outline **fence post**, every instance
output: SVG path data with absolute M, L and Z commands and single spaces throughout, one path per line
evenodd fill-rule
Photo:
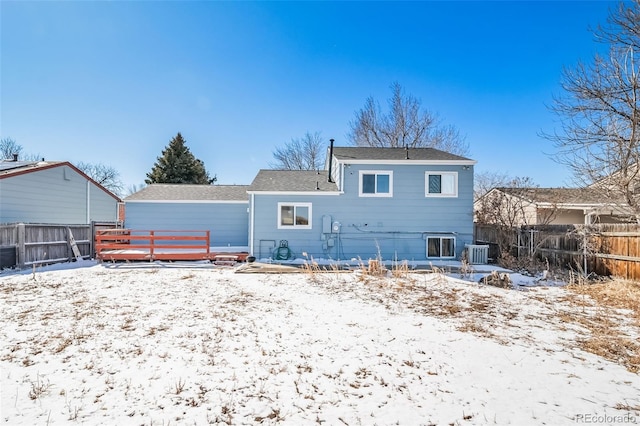
M 89 258 L 92 259 L 96 258 L 95 247 L 95 241 L 96 221 L 91 221 L 91 225 L 89 231 L 89 237 L 90 241 L 89 246 Z
M 155 233 L 152 229 L 149 234 L 150 238 L 149 237 L 150 245 L 150 262 L 153 262 L 154 258 L 154 253 L 155 237 Z
M 587 233 L 588 231 L 585 225 L 583 235 L 583 273 L 586 278 L 588 275 L 587 267 L 588 263 L 587 262 Z
M 19 269 L 24 269 L 26 260 L 25 235 L 25 224 L 20 222 L 17 226 L 17 264 Z

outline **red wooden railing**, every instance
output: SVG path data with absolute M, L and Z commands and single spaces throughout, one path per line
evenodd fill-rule
M 192 230 L 142 230 L 120 229 L 109 229 L 96 231 L 96 257 L 101 260 L 195 260 L 212 258 L 210 250 L 210 231 Z

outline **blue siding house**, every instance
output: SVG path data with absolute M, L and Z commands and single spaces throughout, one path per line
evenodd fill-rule
M 118 221 L 118 209 L 119 197 L 105 188 L 69 162 L 33 161 L 16 161 L 0 161 L 0 223 L 13 223 L 18 222 L 52 224 L 88 224 L 94 221 Z
M 249 251 L 258 258 L 271 257 L 274 251 L 279 260 L 304 257 L 339 260 L 366 259 L 380 257 L 384 260 L 406 260 L 451 259 L 459 258 L 466 245 L 473 243 L 473 160 L 430 148 L 398 148 L 330 147 L 324 171 L 261 170 L 248 188 L 249 200 Z
M 210 230 L 210 245 L 214 247 L 236 247 L 246 251 L 248 238 L 248 198 L 246 185 L 201 185 L 179 184 L 151 184 L 125 199 L 125 227 L 138 230 Z

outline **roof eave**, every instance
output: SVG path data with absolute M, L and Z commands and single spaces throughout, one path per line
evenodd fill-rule
M 367 160 L 361 159 L 341 158 L 336 156 L 337 161 L 344 164 L 366 164 L 389 165 L 405 165 L 409 164 L 414 165 L 462 165 L 460 166 L 469 165 L 474 165 L 478 162 L 474 160 L 414 160 L 410 159 L 386 160 Z

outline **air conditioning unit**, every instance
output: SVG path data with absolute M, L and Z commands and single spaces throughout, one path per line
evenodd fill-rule
M 474 245 L 468 244 L 465 245 L 467 252 L 467 258 L 470 264 L 488 264 L 488 259 L 489 245 Z

